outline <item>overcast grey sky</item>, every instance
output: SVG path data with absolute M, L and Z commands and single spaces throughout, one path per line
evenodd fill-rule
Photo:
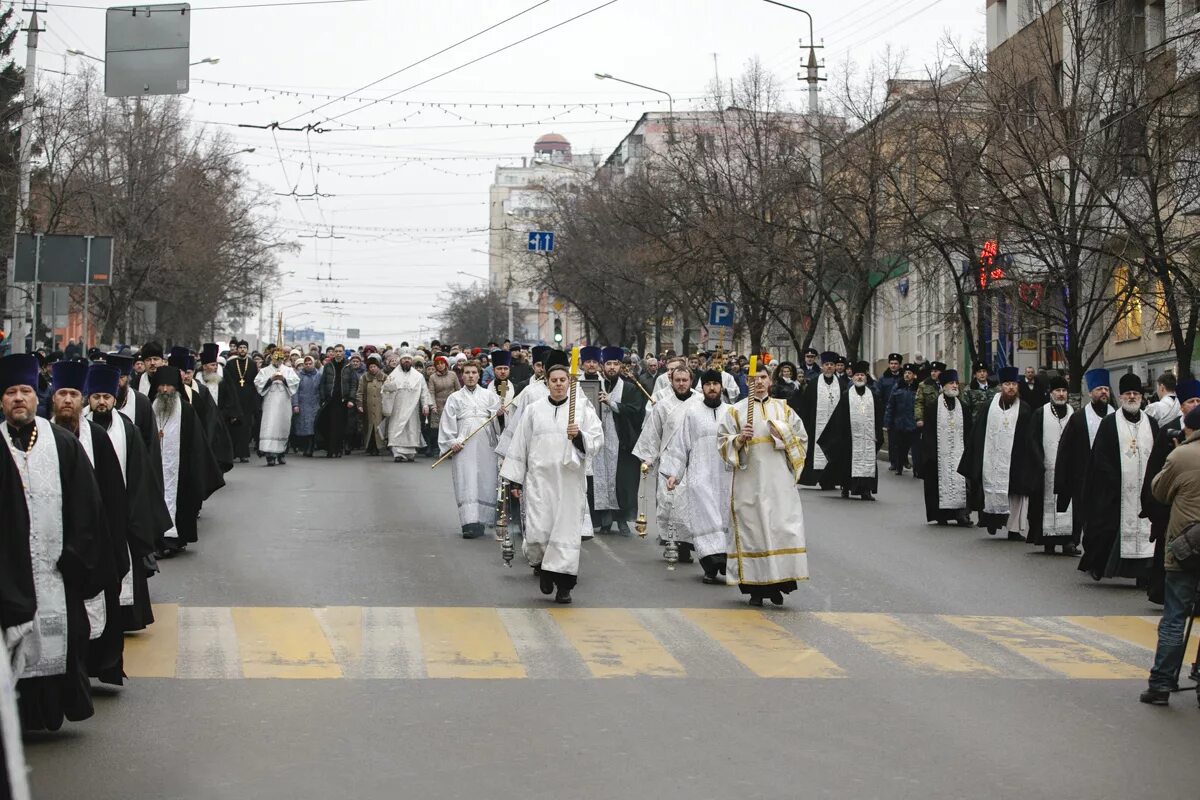
M 547 0 L 511 22 L 348 99 L 309 113 L 329 100 L 309 94 L 338 95 L 363 86 L 538 3 L 534 0 L 369 0 L 337 4 L 225 10 L 207 7 L 274 0 L 197 0 L 193 5 L 191 58 L 217 57 L 221 63 L 194 67 L 188 105 L 197 124 L 228 135 L 256 152 L 242 156 L 253 178 L 273 191 L 335 195 L 314 201 L 278 197 L 277 218 L 295 236 L 334 229 L 347 239 L 300 239 L 301 253 L 286 256 L 280 304 L 287 321 L 326 329 L 328 342 L 343 340 L 346 327 L 360 327 L 365 341 L 398 343 L 400 339 L 429 338 L 438 297 L 447 284 L 487 278 L 487 192 L 495 166 L 529 154 L 535 138 L 552 130 L 568 137 L 576 151 L 611 151 L 641 112 L 667 108 L 661 96 L 593 78 L 600 71 L 671 91 L 680 110 L 696 104 L 716 71 L 727 81 L 756 56 L 791 87 L 790 101 L 800 107 L 805 101 L 795 77 L 801 58 L 796 40 L 809 34 L 804 16 L 757 0 L 618 0 L 564 26 L 418 88 L 407 87 L 601 5 L 606 0 Z M 887 47 L 904 50 L 906 67 L 915 72 L 934 57 L 938 40 L 947 32 L 965 42 L 983 39 L 985 0 L 794 0 L 813 15 L 828 66 L 876 59 Z M 69 8 L 50 2 L 38 65 L 60 70 L 68 47 L 103 56 L 105 13 L 98 8 Z M 296 117 L 295 126 L 344 114 L 325 126 L 385 126 L 388 130 L 334 130 L 319 134 L 256 131 L 234 127 L 239 123 L 264 124 Z M 396 93 L 394 101 L 461 104 L 456 107 L 386 104 L 362 108 L 364 101 Z M 466 107 L 471 104 L 558 104 L 551 107 Z M 639 104 L 578 109 L 570 105 L 629 101 Z M 322 306 L 321 299 L 335 297 L 343 304 Z M 67 5 L 101 5 L 95 0 L 78 0 Z

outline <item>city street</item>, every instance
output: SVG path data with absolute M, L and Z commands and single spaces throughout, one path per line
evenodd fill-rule
M 917 480 L 885 475 L 877 504 L 804 492 L 812 580 L 788 597 L 786 607 L 750 610 L 736 589 L 702 585 L 696 564 L 668 572 L 654 541 L 609 536 L 587 543 L 574 607 L 556 606 L 545 599 L 521 558 L 505 570 L 495 541 L 459 539 L 449 471 L 356 456 L 338 461 L 291 459 L 283 469 L 240 465 L 202 516 L 200 545 L 165 564 L 151 585 L 159 622 L 126 642 L 127 686 L 97 691 L 95 718 L 26 740 L 37 798 L 428 798 L 747 798 L 1182 797 L 1195 795 L 1194 737 L 1200 718 L 1193 695 L 1176 695 L 1168 710 L 1138 704 L 1154 641 L 1155 610 L 1133 586 L 1093 582 L 1066 560 L 969 529 L 926 527 Z

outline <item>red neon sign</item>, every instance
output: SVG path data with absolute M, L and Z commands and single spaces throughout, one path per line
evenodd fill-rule
M 989 283 L 1004 279 L 1005 273 L 997 258 L 999 254 L 998 244 L 997 240 L 989 240 L 984 243 L 980 256 L 979 284 L 981 289 L 986 289 Z

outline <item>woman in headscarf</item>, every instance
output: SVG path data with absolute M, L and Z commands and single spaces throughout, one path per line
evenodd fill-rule
M 800 385 L 797 379 L 797 370 L 795 364 L 789 361 L 783 361 L 776 366 L 770 394 L 771 397 L 784 400 L 793 406 L 793 398 L 800 392 Z
M 462 387 L 458 375 L 449 369 L 447 358 L 438 355 L 434 360 L 433 373 L 429 375 L 427 381 L 429 392 L 433 399 L 433 409 L 428 419 L 426 440 L 428 445 L 427 450 L 427 455 L 436 457 L 438 448 L 437 443 L 437 434 L 439 430 L 441 412 L 450 395 Z
M 299 372 L 300 384 L 293 402 L 300 410 L 293 418 L 293 431 L 296 448 L 307 457 L 312 457 L 315 444 L 315 429 L 317 417 L 320 407 L 320 389 L 321 373 L 316 367 L 314 358 L 310 355 L 304 357 Z

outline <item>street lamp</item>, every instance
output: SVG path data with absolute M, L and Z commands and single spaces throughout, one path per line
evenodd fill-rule
M 608 73 L 594 73 L 597 80 L 611 80 L 664 95 L 668 98 L 669 107 L 668 118 L 668 145 L 674 144 L 673 109 L 673 96 L 667 91 L 615 77 Z
M 204 64 L 216 65 L 220 62 L 220 58 L 207 57 L 195 62 L 189 63 L 189 66 L 194 66 Z
M 810 114 L 817 114 L 819 109 L 818 98 L 818 84 L 820 80 L 818 73 L 819 67 L 815 53 L 815 43 L 813 19 L 810 13 L 802 9 L 774 0 L 763 0 L 768 3 L 804 14 L 808 19 L 810 30 L 809 58 L 806 67 L 806 75 L 804 79 L 808 84 L 809 101 L 808 110 Z
M 104 59 L 97 57 L 78 49 L 70 49 L 66 51 L 68 55 L 80 56 L 103 64 L 105 63 Z M 204 64 L 215 65 L 220 62 L 220 58 L 216 57 L 206 57 L 196 62 L 190 62 L 189 66 L 203 65 Z

